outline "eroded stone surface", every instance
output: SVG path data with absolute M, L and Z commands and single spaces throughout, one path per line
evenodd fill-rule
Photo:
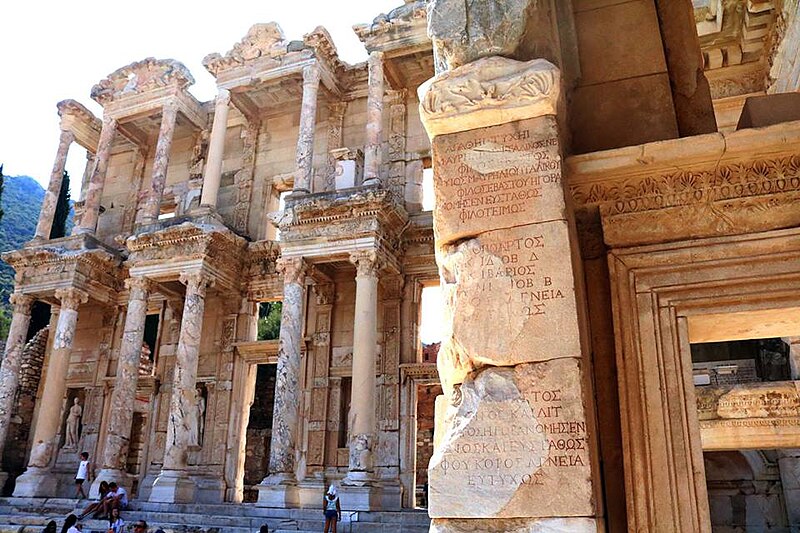
M 578 359 L 572 358 L 538 363 L 522 364 L 512 368 L 489 368 L 464 382 L 446 413 L 445 433 L 429 465 L 430 515 L 435 518 L 478 518 L 568 516 L 589 516 L 593 513 L 587 430 L 581 392 L 581 371 Z
M 501 519 L 481 520 L 433 519 L 431 526 L 430 533 L 469 533 L 476 532 L 499 533 L 593 533 L 597 531 L 596 521 L 588 518 L 546 518 L 544 519 Z
M 437 207 L 434 213 L 434 222 L 438 246 L 491 230 L 565 218 L 565 205 L 561 179 L 561 161 L 555 119 L 551 117 L 542 117 L 508 124 L 436 137 L 433 142 L 434 167 L 436 174 L 434 185 Z
M 567 223 L 561 220 L 488 232 L 454 246 L 444 246 L 438 253 L 446 312 L 444 323 L 448 325 L 438 359 L 440 374 L 447 381 L 460 382 L 459 376 L 484 365 L 511 366 L 519 363 L 573 356 L 580 352 L 579 334 L 573 272 L 568 254 L 569 242 Z M 486 329 L 475 324 L 503 326 L 502 334 L 488 335 Z
M 482 57 L 497 55 L 510 55 L 515 51 L 524 33 L 527 18 L 525 14 L 532 0 L 496 0 L 489 2 L 482 0 L 432 0 L 428 6 L 428 33 L 433 42 L 437 71 L 452 69 Z

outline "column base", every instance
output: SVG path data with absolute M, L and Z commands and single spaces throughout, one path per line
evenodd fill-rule
M 321 499 L 325 494 L 327 487 L 322 479 L 315 479 L 313 480 L 304 480 L 299 482 L 297 487 L 299 506 L 301 508 L 319 508 Z
M 99 487 L 101 482 L 105 481 L 108 483 L 115 482 L 126 490 L 130 496 L 132 493 L 133 482 L 135 477 L 122 470 L 103 468 L 100 471 L 93 481 L 89 491 L 89 498 L 93 500 L 99 498 Z
M 16 485 L 13 494 L 14 497 L 28 497 L 32 498 L 51 497 L 58 497 L 58 481 L 53 476 L 50 468 L 28 467 L 25 472 L 16 479 Z
M 0 491 L 2 490 L 8 480 L 9 476 L 9 473 L 2 471 L 0 471 Z
M 339 489 L 340 503 L 343 510 L 366 511 L 399 509 L 400 505 L 400 494 L 399 487 L 394 487 L 395 491 L 390 487 L 383 487 L 377 484 L 361 485 L 346 485 L 344 479 Z M 392 499 L 392 492 L 396 497 Z
M 355 486 L 353 487 L 373 485 L 375 481 L 375 473 L 363 471 L 350 471 L 341 482 L 342 486 Z
M 173 471 L 163 470 L 154 482 L 149 497 L 149 502 L 170 503 L 193 503 L 195 499 L 196 483 L 183 471 Z
M 295 481 L 283 476 L 280 475 L 276 476 L 269 476 L 257 486 L 258 494 L 258 499 L 255 505 L 260 507 L 281 508 L 296 508 L 300 506 L 300 500 L 298 487 Z

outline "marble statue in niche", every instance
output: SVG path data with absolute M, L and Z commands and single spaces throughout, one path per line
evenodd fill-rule
M 194 408 L 191 413 L 190 420 L 190 445 L 200 447 L 203 443 L 203 438 L 205 426 L 206 398 L 205 400 L 204 390 L 202 386 L 197 386 L 195 394 Z
M 82 407 L 79 402 L 79 398 L 74 398 L 72 407 L 70 409 L 66 421 L 65 441 L 64 448 L 77 448 L 78 442 L 80 435 L 80 424 L 83 412 Z

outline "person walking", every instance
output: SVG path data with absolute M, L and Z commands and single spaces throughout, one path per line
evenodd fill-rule
M 324 497 L 323 506 L 325 521 L 324 532 L 337 533 L 337 522 L 341 520 L 341 510 L 339 500 L 335 486 L 332 483 L 329 487 L 327 492 Z
M 89 457 L 89 453 L 85 451 L 80 453 L 80 460 L 75 478 L 76 494 L 76 498 L 81 499 L 88 498 L 83 488 L 83 483 L 89 479 L 89 472 L 90 468 Z

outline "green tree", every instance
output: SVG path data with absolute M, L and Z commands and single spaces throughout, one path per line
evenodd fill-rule
M 70 212 L 70 180 L 68 172 L 64 171 L 60 190 L 55 210 L 54 217 L 49 238 L 51 239 L 60 238 L 66 236 L 67 226 L 67 222 Z
M 2 202 L 2 198 L 4 189 L 4 181 L 3 166 L 4 165 L 0 164 L 0 202 Z M 4 213 L 4 212 L 2 208 L 0 206 L 0 219 L 1 221 Z
M 258 333 L 257 340 L 274 340 L 279 338 L 281 320 L 282 302 L 262 302 L 259 306 Z

